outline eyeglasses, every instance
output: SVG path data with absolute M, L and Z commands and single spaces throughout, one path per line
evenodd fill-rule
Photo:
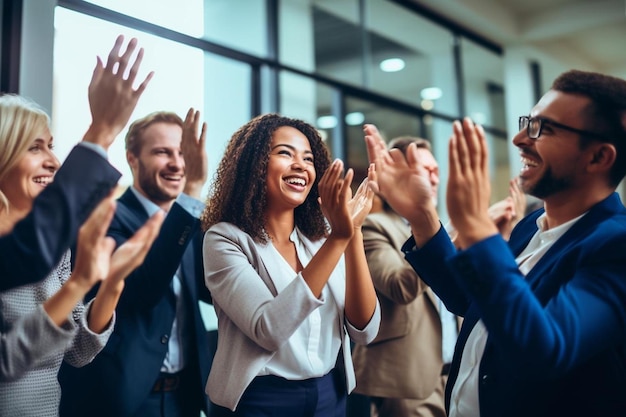
M 603 135 L 596 133 L 571 127 L 545 118 L 538 117 L 520 116 L 519 119 L 519 131 L 526 129 L 527 134 L 530 139 L 536 139 L 540 136 L 544 125 L 550 125 L 565 130 L 583 135 L 602 139 L 606 139 Z

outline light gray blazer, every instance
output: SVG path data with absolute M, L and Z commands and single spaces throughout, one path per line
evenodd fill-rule
M 311 312 L 321 305 L 321 301 L 315 298 L 301 276 L 295 279 L 277 295 L 275 286 L 251 237 L 231 223 L 218 223 L 210 228 L 204 236 L 203 253 L 206 285 L 211 292 L 218 319 L 218 345 L 206 388 L 206 392 L 214 403 L 234 410 L 246 388 L 275 353 L 289 338 Z M 348 336 L 357 344 L 367 344 L 376 336 L 380 322 L 380 308 L 378 301 L 373 317 L 364 329 L 358 330 L 344 319 L 345 281 L 345 265 L 343 257 L 331 275 L 327 285 L 337 305 L 337 318 L 336 325 L 341 327 L 340 334 L 344 335 L 342 346 L 348 393 L 355 388 L 355 379 Z M 298 231 L 299 237 L 309 252 L 315 254 L 324 240 L 312 242 Z

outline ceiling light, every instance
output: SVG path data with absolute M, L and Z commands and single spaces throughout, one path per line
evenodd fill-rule
M 363 113 L 361 112 L 351 112 L 353 113 L 348 113 L 345 117 L 345 121 L 347 125 L 353 126 L 360 125 L 364 122 L 365 118 Z
M 337 126 L 337 120 L 335 116 L 331 115 L 327 115 L 325 116 L 320 116 L 317 120 L 317 124 L 318 128 L 323 129 L 331 129 Z
M 434 107 L 434 103 L 432 100 L 422 99 L 420 105 L 421 103 L 421 107 L 425 110 L 432 110 Z
M 391 58 L 389 59 L 383 60 L 380 64 L 380 69 L 385 72 L 396 72 L 401 70 L 404 69 L 405 65 L 405 61 L 399 58 Z
M 430 87 L 422 89 L 420 94 L 422 99 L 429 100 L 436 100 L 442 97 L 442 91 L 440 88 L 436 87 Z

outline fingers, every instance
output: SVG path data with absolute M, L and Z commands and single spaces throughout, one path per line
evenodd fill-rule
M 96 58 L 97 61 L 94 69 L 90 83 L 92 85 L 100 80 L 104 71 L 104 66 L 100 57 L 98 55 Z
M 127 45 L 125 52 L 118 58 L 119 64 L 117 73 L 123 76 L 130 61 L 132 55 L 136 47 L 138 42 L 136 38 L 132 38 Z
M 384 141 L 378 130 L 375 125 L 371 124 L 365 124 L 364 127 L 365 138 L 367 149 L 369 163 L 374 163 L 382 158 L 386 152 L 386 146 Z
M 129 239 L 138 242 L 143 242 L 145 247 L 149 248 L 155 239 L 159 232 L 162 224 L 164 220 L 165 216 L 164 212 L 159 210 L 159 211 L 149 218 L 149 220 Z M 147 253 L 147 248 L 145 252 Z
M 480 175 L 483 180 L 488 177 L 488 155 L 487 146 L 484 129 L 479 125 L 475 125 L 470 118 L 465 117 L 462 122 L 456 121 L 453 124 L 453 133 L 450 139 L 449 148 L 449 160 L 451 176 L 455 173 L 466 176 L 476 174 Z
M 378 180 L 375 165 L 374 163 L 370 163 L 370 164 L 368 168 L 368 186 L 375 194 L 379 194 L 380 189 L 377 180 Z
M 457 136 L 457 130 L 454 125 L 455 121 L 453 124 L 453 132 L 449 140 L 448 147 L 449 179 L 449 183 L 457 179 L 461 168 L 460 165 L 458 150 L 457 149 L 459 140 Z
M 483 178 L 488 178 L 488 148 L 484 129 L 482 125 L 476 125 L 476 133 L 478 141 L 479 149 L 478 149 L 480 161 L 480 166 Z
M 354 175 L 354 171 L 351 167 L 347 172 L 343 180 L 339 180 L 340 191 L 339 192 L 339 201 L 345 201 L 349 200 L 352 196 L 351 190 L 351 186 Z
M 139 68 L 143 59 L 144 53 L 144 49 L 140 48 L 136 58 L 133 64 L 130 69 L 128 79 L 131 85 L 134 84 L 135 79 L 137 75 L 138 71 Z M 120 71 L 122 70 L 120 67 Z
M 453 132 L 457 140 L 455 141 L 456 145 L 456 150 L 458 159 L 459 173 L 465 175 L 468 170 L 473 164 L 471 160 L 470 151 L 468 145 L 468 138 L 465 134 L 463 125 L 458 121 L 453 122 Z
M 206 138 L 207 124 L 205 121 L 202 125 L 200 138 L 199 140 L 199 144 L 204 150 L 204 148 L 206 142 Z
M 337 200 L 338 195 L 341 188 L 341 184 L 337 182 L 343 169 L 343 162 L 337 158 L 327 170 L 322 177 L 319 184 L 319 193 L 323 203 L 327 205 L 334 204 Z
M 122 244 L 113 254 L 111 258 L 111 269 L 106 281 L 115 282 L 120 281 L 124 279 L 137 267 L 143 262 L 147 254 L 159 232 L 165 216 L 164 211 L 158 211 L 139 229 L 135 233 L 132 237 Z
M 139 86 L 135 92 L 135 93 L 137 97 L 141 96 L 152 78 L 153 78 L 154 75 L 154 71 L 151 71 L 146 77 L 142 83 Z
M 111 221 L 115 210 L 115 203 L 112 192 L 99 203 L 81 227 L 81 229 L 86 234 L 88 239 L 97 239 L 101 237 L 104 237 Z
M 119 35 L 116 39 L 115 43 L 108 56 L 106 67 L 106 70 L 112 72 L 116 63 L 118 62 L 120 49 L 124 39 L 124 35 Z

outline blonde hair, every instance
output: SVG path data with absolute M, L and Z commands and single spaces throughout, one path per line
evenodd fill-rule
M 27 151 L 33 139 L 49 128 L 50 119 L 46 112 L 38 105 L 29 99 L 13 94 L 0 95 L 0 181 L 16 165 Z M 9 203 L 3 191 L 0 189 L 0 211 L 8 209 Z

